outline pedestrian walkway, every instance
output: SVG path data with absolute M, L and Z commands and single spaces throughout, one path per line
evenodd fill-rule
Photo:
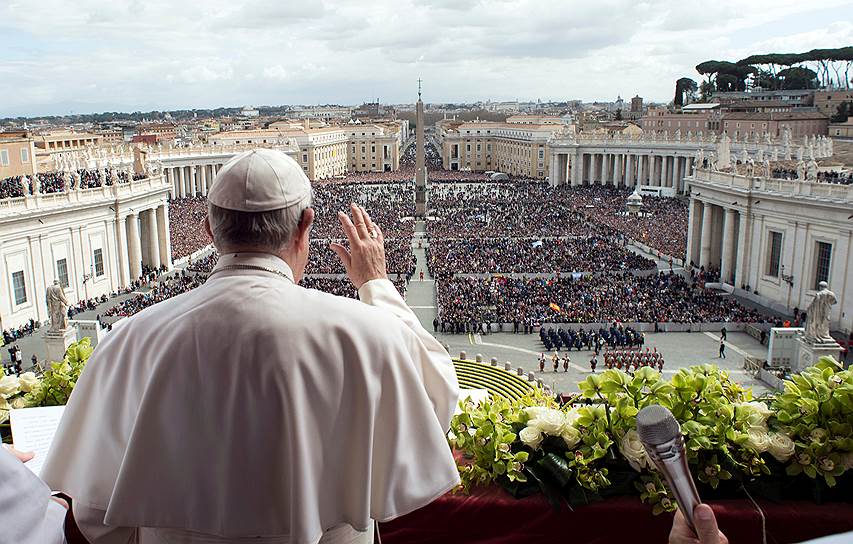
M 433 331 L 433 321 L 437 314 L 435 291 L 435 282 L 428 270 L 427 263 L 426 247 L 428 243 L 425 221 L 417 220 L 415 224 L 415 229 L 412 246 L 417 262 L 416 269 L 408 286 L 406 296 L 406 302 L 418 317 L 422 325 L 429 331 Z M 419 278 L 423 272 L 423 281 Z

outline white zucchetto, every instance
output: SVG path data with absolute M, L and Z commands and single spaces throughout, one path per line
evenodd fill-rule
M 226 209 L 245 212 L 263 212 L 286 208 L 300 204 L 311 197 L 311 186 L 307 177 L 298 163 L 282 151 L 267 149 L 254 149 L 237 155 L 227 163 L 215 177 L 208 195 L 208 201 L 215 206 Z

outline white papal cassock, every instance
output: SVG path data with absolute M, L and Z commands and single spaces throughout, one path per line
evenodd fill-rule
M 145 310 L 111 333 L 95 350 L 71 397 L 41 476 L 53 488 L 73 497 L 75 517 L 92 543 L 167 542 L 316 543 L 331 529 L 366 531 L 373 520 L 389 520 L 428 503 L 458 484 L 458 473 L 445 437 L 459 392 L 452 361 L 438 341 L 425 331 L 389 280 L 370 280 L 359 289 L 360 302 L 295 285 L 289 265 L 273 255 L 244 253 L 221 256 L 215 270 L 232 264 L 266 267 L 280 274 L 254 269 L 229 269 L 214 273 L 203 286 Z
M 66 509 L 50 499 L 50 489 L 18 459 L 4 448 L 0 447 L 0 542 L 20 544 L 63 544 L 65 540 L 63 531 Z

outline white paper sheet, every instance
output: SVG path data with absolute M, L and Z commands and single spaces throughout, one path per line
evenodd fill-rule
M 46 459 L 55 434 L 64 411 L 65 406 L 56 406 L 54 407 L 41 407 L 10 410 L 10 422 L 14 447 L 20 451 L 34 453 L 35 457 L 24 465 L 38 476 Z

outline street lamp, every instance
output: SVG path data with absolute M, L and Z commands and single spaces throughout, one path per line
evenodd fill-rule
M 784 271 L 785 271 L 785 268 L 784 263 L 781 267 L 781 276 L 780 274 L 781 279 L 789 285 L 789 287 L 792 287 L 794 282 L 794 276 L 792 275 L 786 275 Z

